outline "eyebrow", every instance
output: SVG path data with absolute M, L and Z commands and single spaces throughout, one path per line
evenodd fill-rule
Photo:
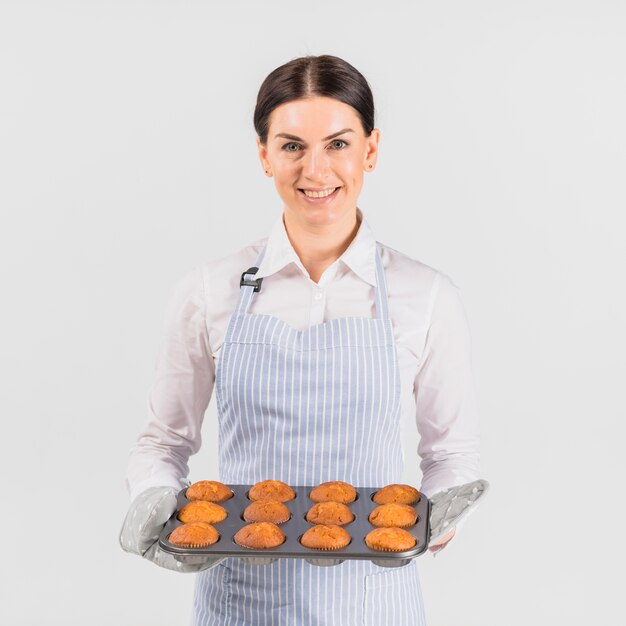
M 303 139 L 294 135 L 289 134 L 285 133 L 280 133 L 275 135 L 275 138 L 284 138 L 297 141 L 304 141 Z M 354 130 L 349 128 L 345 128 L 322 139 L 322 141 L 326 141 L 331 139 L 337 136 L 347 132 L 354 132 Z

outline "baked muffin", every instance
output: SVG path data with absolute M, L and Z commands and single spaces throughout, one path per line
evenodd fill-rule
M 342 481 L 329 481 L 320 484 L 312 489 L 309 496 L 314 502 L 323 502 L 332 501 L 347 504 L 355 501 L 357 493 L 355 488 L 351 485 Z
M 302 536 L 300 540 L 301 544 L 308 548 L 320 550 L 337 550 L 346 547 L 350 542 L 351 538 L 346 530 L 337 525 L 318 524 L 308 529 Z
M 394 503 L 411 505 L 417 503 L 420 497 L 420 494 L 418 490 L 411 486 L 406 484 L 391 484 L 382 488 L 374 494 L 373 501 L 377 504 L 385 504 Z
M 329 501 L 317 503 L 310 508 L 306 515 L 306 520 L 313 524 L 330 524 L 342 526 L 354 520 L 354 515 L 348 506 L 342 503 Z
M 202 521 L 211 524 L 219 523 L 227 517 L 228 513 L 223 507 L 215 503 L 202 500 L 194 500 L 184 506 L 179 512 L 177 517 L 181 521 L 186 523 Z
M 276 547 L 282 544 L 286 539 L 285 535 L 276 524 L 268 522 L 255 522 L 242 527 L 234 536 L 235 542 L 240 546 L 253 549 L 264 549 Z
M 416 545 L 416 540 L 408 531 L 398 528 L 376 528 L 368 533 L 365 538 L 365 542 L 369 548 L 379 551 L 386 551 L 399 552 L 409 550 Z
M 412 526 L 416 523 L 417 517 L 417 513 L 413 507 L 403 504 L 391 503 L 377 506 L 371 513 L 368 518 L 372 525 L 380 527 L 395 527 L 404 528 Z
M 193 483 L 186 491 L 186 497 L 190 500 L 202 500 L 212 502 L 222 502 L 231 498 L 235 495 L 232 490 L 222 483 L 217 481 L 204 480 Z
M 283 523 L 289 520 L 291 516 L 290 510 L 284 503 L 276 501 L 264 500 L 257 500 L 247 506 L 243 513 L 243 518 L 249 522 L 271 522 L 277 524 Z
M 248 495 L 249 499 L 254 501 L 261 500 L 268 500 L 284 502 L 294 499 L 296 496 L 294 490 L 287 484 L 281 481 L 275 480 L 266 480 L 255 483 L 251 488 Z
M 190 522 L 182 525 L 174 529 L 168 538 L 169 542 L 180 547 L 191 548 L 202 548 L 214 544 L 219 538 L 219 534 L 213 526 L 205 522 Z

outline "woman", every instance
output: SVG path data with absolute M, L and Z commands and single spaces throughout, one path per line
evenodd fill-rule
M 401 409 L 408 407 L 416 415 L 423 480 L 420 489 L 427 495 L 479 479 L 479 433 L 471 371 L 468 328 L 457 289 L 447 276 L 376 241 L 357 203 L 365 173 L 375 169 L 380 133 L 374 126 L 373 96 L 365 79 L 353 66 L 336 57 L 325 55 L 297 58 L 271 72 L 261 86 L 254 115 L 258 151 L 266 176 L 273 177 L 284 208 L 270 235 L 226 257 L 198 266 L 181 281 L 167 316 L 166 335 L 150 403 L 151 418 L 131 454 L 127 479 L 133 502 L 122 533 L 122 545 L 166 567 L 190 572 L 194 567 L 171 560 L 154 544 L 161 527 L 176 508 L 175 493 L 187 484 L 187 458 L 199 450 L 201 422 L 215 386 L 220 430 L 219 481 L 246 485 L 269 477 L 302 486 L 336 479 L 363 486 L 401 482 L 403 469 L 400 428 Z M 364 623 L 425 624 L 416 558 L 401 568 L 383 568 L 370 561 L 347 560 L 333 567 L 319 568 L 302 559 L 279 559 L 270 565 L 253 565 L 237 559 L 217 559 L 198 574 L 194 602 L 195 624 L 360 624 Z M 446 545 L 456 532 L 453 527 L 428 549 L 434 552 Z

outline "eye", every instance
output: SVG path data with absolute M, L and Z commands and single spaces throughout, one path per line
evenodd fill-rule
M 300 144 L 293 142 L 292 142 L 282 146 L 282 149 L 289 152 L 289 151 L 294 152 L 298 150 L 289 150 L 288 147 L 291 146 L 299 146 Z
M 349 145 L 346 141 L 339 139 L 337 139 L 332 142 L 334 144 L 338 143 L 345 144 L 345 146 Z M 338 148 L 336 149 L 342 149 L 340 148 L 342 147 Z

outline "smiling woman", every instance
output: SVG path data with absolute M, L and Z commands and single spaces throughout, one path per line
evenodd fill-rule
M 403 408 L 416 415 L 423 478 L 419 491 L 428 496 L 478 479 L 479 442 L 467 324 L 456 286 L 446 275 L 377 241 L 357 203 L 366 173 L 375 169 L 381 131 L 374 127 L 374 101 L 367 81 L 352 65 L 337 57 L 325 55 L 297 58 L 271 72 L 261 86 L 254 115 L 258 154 L 264 171 L 273 179 L 283 207 L 270 235 L 225 257 L 205 262 L 182 280 L 170 309 L 165 340 L 150 401 L 150 421 L 130 456 L 128 482 L 133 499 L 123 537 L 147 537 L 146 544 L 124 543 L 160 565 L 181 570 L 181 563 L 167 563 L 154 547 L 154 539 L 176 507 L 176 489 L 187 483 L 188 457 L 200 450 L 202 417 L 216 388 L 219 424 L 219 480 L 230 485 L 252 484 L 268 479 L 304 486 L 339 480 L 359 488 L 401 484 L 404 468 L 400 425 Z M 230 557 L 203 563 L 196 580 L 194 609 L 195 625 L 289 623 L 333 626 L 388 623 L 398 626 L 426 626 L 416 558 L 401 567 L 385 568 L 374 560 L 342 559 L 336 565 L 324 568 L 303 558 L 280 558 L 265 566 Z M 441 514 L 439 534 L 428 547 L 433 552 L 444 546 L 461 527 Z M 457 501 L 460 517 L 470 497 Z

